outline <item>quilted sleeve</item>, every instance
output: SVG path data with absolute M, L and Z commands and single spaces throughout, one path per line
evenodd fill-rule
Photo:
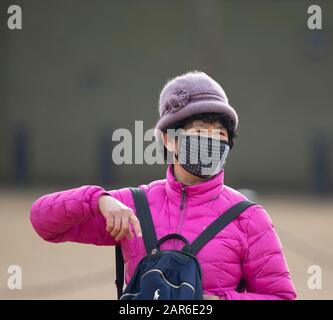
M 117 197 L 117 190 L 106 192 L 103 188 L 96 186 L 83 186 L 78 188 L 53 193 L 45 195 L 35 201 L 32 206 L 30 214 L 30 220 L 34 229 L 40 237 L 47 241 L 56 243 L 69 241 L 83 243 L 99 245 L 114 245 L 119 243 L 105 230 L 106 222 L 104 218 L 101 214 L 98 207 L 98 200 L 101 195 L 105 194 Z
M 221 299 L 232 300 L 292 300 L 296 298 L 296 292 L 289 273 L 288 266 L 283 253 L 282 245 L 269 216 L 265 210 L 259 205 L 255 205 L 252 209 L 247 227 L 247 249 L 244 257 L 243 266 L 243 274 L 246 286 L 246 292 L 228 291 L 223 293 Z

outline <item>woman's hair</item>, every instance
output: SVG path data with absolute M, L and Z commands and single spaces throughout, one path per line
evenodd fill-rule
M 233 120 L 232 120 L 226 115 L 222 113 L 202 113 L 198 114 L 195 114 L 184 119 L 174 123 L 170 126 L 161 132 L 166 133 L 168 129 L 172 129 L 176 130 L 182 128 L 184 128 L 192 123 L 193 121 L 198 120 L 209 123 L 220 122 L 227 131 L 228 135 L 228 142 L 231 150 L 234 145 L 234 139 L 238 136 L 236 131 L 234 130 L 235 124 Z M 167 153 L 168 151 L 164 145 L 164 159 L 167 160 Z

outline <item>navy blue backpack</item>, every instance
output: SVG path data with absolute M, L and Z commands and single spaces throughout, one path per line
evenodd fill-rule
M 123 293 L 124 275 L 124 262 L 120 245 L 116 245 L 116 278 L 117 294 L 119 300 L 202 300 L 203 296 L 201 267 L 196 257 L 197 252 L 219 232 L 231 222 L 248 207 L 256 203 L 249 201 L 242 201 L 229 209 L 214 221 L 191 243 L 181 235 L 175 233 L 167 235 L 158 240 L 157 239 L 148 203 L 143 190 L 139 188 L 130 188 L 132 193 L 136 209 L 136 213 L 141 225 L 145 247 L 147 254 L 138 264 L 132 277 Z M 164 241 L 176 238 L 181 240 L 185 243 L 181 250 L 161 250 L 160 247 Z M 241 291 L 243 284 L 242 280 L 236 290 Z

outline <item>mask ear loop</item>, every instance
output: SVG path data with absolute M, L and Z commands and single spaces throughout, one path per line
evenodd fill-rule
M 171 155 L 172 156 L 172 153 L 178 162 L 178 154 L 176 153 L 176 142 L 175 145 L 175 149 L 174 151 L 172 151 L 168 150 L 165 145 L 164 146 L 165 149 L 166 147 L 167 151 L 167 153 Z M 170 137 L 175 140 L 177 139 L 178 141 L 178 136 L 176 133 L 175 135 L 173 134 L 169 136 L 169 132 L 168 135 L 168 140 Z M 172 161 L 171 163 L 174 164 L 174 160 L 172 157 Z
M 179 162 L 178 157 L 178 153 L 177 153 L 176 152 L 176 138 L 177 140 L 177 147 L 179 148 L 178 142 L 179 140 L 177 135 L 176 134 L 174 138 L 175 140 L 175 149 L 173 153 L 174 153 L 174 156 L 177 161 L 178 162 Z M 177 151 L 178 152 L 178 149 Z
M 231 148 L 230 147 L 229 142 L 223 141 L 225 145 L 225 148 L 222 155 L 222 160 L 224 157 L 224 161 L 222 165 L 222 170 L 224 170 L 225 165 L 227 161 L 226 160 L 227 157 Z
M 224 171 L 225 165 L 227 161 L 225 160 L 222 166 L 222 171 L 223 169 Z

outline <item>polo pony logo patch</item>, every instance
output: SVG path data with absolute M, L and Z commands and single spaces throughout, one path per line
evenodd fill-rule
M 160 295 L 160 293 L 159 295 L 160 289 L 156 289 L 158 290 L 155 290 L 153 300 L 158 300 Z

